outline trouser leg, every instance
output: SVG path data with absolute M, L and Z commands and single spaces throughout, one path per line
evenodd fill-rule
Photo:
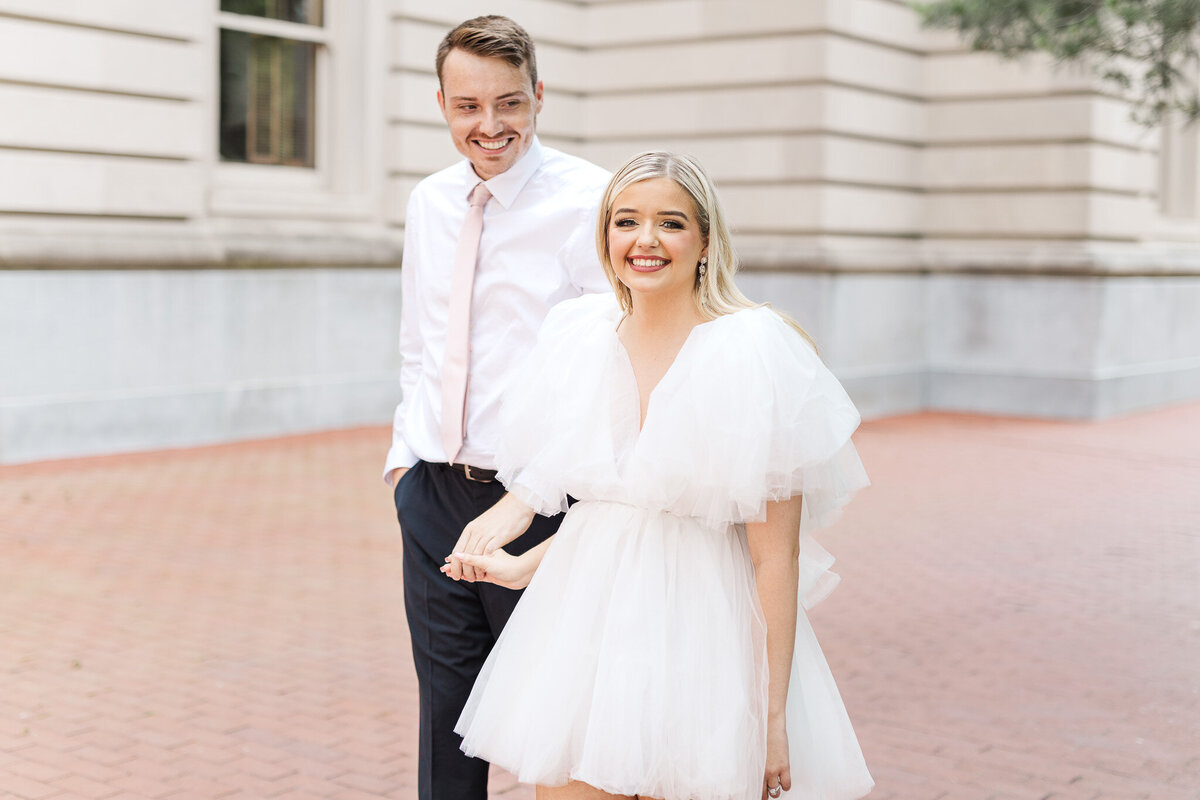
M 452 731 L 486 657 L 519 599 L 521 593 L 484 583 L 476 584 L 452 581 L 439 571 L 466 524 L 495 503 L 505 491 L 501 484 L 472 482 L 451 470 L 420 462 L 396 486 L 395 500 L 403 539 L 404 597 L 420 694 L 418 800 L 486 800 L 488 763 L 461 753 L 460 738 Z M 556 530 L 558 521 L 539 517 L 532 529 L 507 548 L 510 552 L 521 553 Z

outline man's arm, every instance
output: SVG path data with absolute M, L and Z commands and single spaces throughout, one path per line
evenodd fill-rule
M 577 224 L 556 255 L 561 267 L 580 294 L 613 292 L 613 289 L 601 265 L 597 251 L 596 238 L 596 231 L 598 207 L 580 212 Z M 596 198 L 597 206 L 601 195 L 597 192 Z
M 406 231 L 402 265 L 402 289 L 399 342 L 399 348 L 402 360 L 400 379 L 402 398 L 394 413 L 392 445 L 386 459 L 383 476 L 386 483 L 391 487 L 418 459 L 405 442 L 403 429 L 409 403 L 414 394 L 421 367 L 421 337 L 419 327 L 420 314 L 417 285 L 418 262 L 417 249 L 413 244 L 419 228 L 419 202 L 415 192 L 409 199 L 406 214 Z

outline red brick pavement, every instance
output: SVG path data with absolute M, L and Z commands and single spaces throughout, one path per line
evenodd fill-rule
M 198 449 L 0 468 L 0 798 L 338 798 L 414 798 L 415 695 L 401 602 L 399 546 L 388 493 L 377 478 L 389 432 L 371 429 Z M 844 584 L 813 616 L 878 783 L 873 800 L 1088 800 L 1200 798 L 1200 404 L 1099 424 L 1067 424 L 928 414 L 868 423 L 856 440 L 875 481 L 823 541 L 837 554 Z M 516 800 L 532 794 L 498 773 L 492 795 Z

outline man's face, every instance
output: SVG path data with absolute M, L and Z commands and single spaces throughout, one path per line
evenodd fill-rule
M 487 180 L 506 171 L 528 150 L 535 132 L 536 118 L 542 107 L 542 83 L 532 87 L 526 66 L 515 67 L 502 59 L 480 56 L 455 48 L 443 61 L 442 87 L 438 94 L 438 101 L 458 151 L 469 159 L 480 178 Z

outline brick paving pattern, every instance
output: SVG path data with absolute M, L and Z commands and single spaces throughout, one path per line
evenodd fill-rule
M 163 798 L 415 798 L 415 689 L 401 602 L 399 543 L 388 493 L 377 477 L 390 432 L 370 429 L 215 447 L 0 468 L 0 797 L 44 800 Z M 856 439 L 875 483 L 822 539 L 838 557 L 844 585 L 812 615 L 878 782 L 872 800 L 1182 800 L 1200 797 L 1200 404 L 1098 424 L 1070 424 L 926 414 L 867 423 Z M 497 771 L 492 796 L 528 800 L 533 793 Z

